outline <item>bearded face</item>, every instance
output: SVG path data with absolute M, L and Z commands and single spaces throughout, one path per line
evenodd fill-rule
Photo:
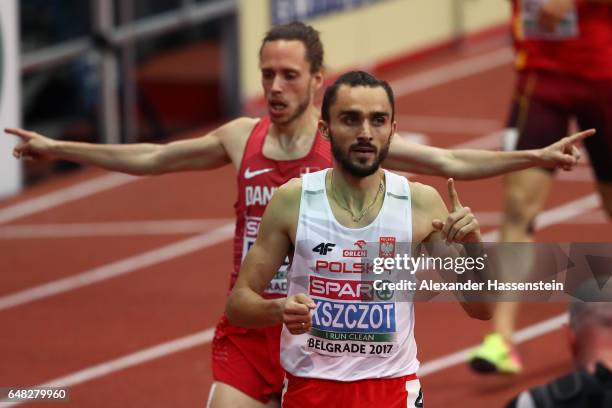
M 349 146 L 348 149 L 342 147 L 336 140 L 333 133 L 330 130 L 329 135 L 333 156 L 337 163 L 346 171 L 350 174 L 357 177 L 366 177 L 373 174 L 378 170 L 388 154 L 391 138 L 391 134 L 385 143 L 379 149 L 370 142 L 362 138 Z

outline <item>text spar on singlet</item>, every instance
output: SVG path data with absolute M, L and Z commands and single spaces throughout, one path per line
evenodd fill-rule
M 287 295 L 287 282 L 286 275 L 289 264 L 289 260 L 287 257 L 264 291 L 264 293 L 274 295 Z M 261 217 L 246 216 L 245 219 L 243 245 L 242 260 L 244 260 L 249 249 L 255 243 L 261 222 Z
M 385 357 L 391 354 L 394 349 L 396 334 L 396 311 L 394 302 L 376 301 L 380 299 L 371 295 L 370 288 L 362 282 L 357 280 L 341 280 L 310 276 L 309 283 L 309 294 L 314 300 L 316 307 L 312 313 L 312 326 L 306 346 L 312 351 L 324 354 L 337 356 L 342 355 L 373 356 Z

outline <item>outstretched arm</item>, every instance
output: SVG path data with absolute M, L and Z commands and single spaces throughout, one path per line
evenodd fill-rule
M 21 129 L 11 128 L 5 129 L 5 132 L 21 138 L 21 143 L 14 149 L 13 154 L 16 158 L 47 159 L 60 159 L 98 166 L 110 170 L 139 175 L 150 174 L 158 174 L 177 171 L 212 169 L 230 163 L 231 157 L 227 147 L 238 137 L 246 137 L 256 122 L 252 118 L 240 118 L 228 123 L 202 137 L 174 142 L 163 145 L 146 143 L 138 144 L 114 145 L 107 145 L 55 140 L 34 132 Z
M 279 299 L 264 299 L 261 295 L 292 247 L 292 236 L 298 216 L 301 184 L 299 179 L 294 179 L 277 190 L 267 207 L 263 217 L 257 239 L 248 252 L 242 264 L 237 281 L 228 299 L 226 307 L 226 315 L 233 324 L 244 327 L 262 327 L 279 324 L 284 322 L 291 331 L 298 330 L 302 331 L 310 328 L 310 319 L 309 310 L 314 307 L 314 302 L 305 295 L 300 295 Z
M 533 167 L 554 167 L 559 166 L 567 170 L 571 169 L 580 157 L 577 145 L 583 139 L 594 134 L 596 130 L 590 129 L 564 138 L 553 144 L 541 149 L 508 152 L 468 149 L 449 150 L 440 148 L 416 144 L 405 140 L 395 135 L 392 140 L 388 156 L 383 165 L 392 170 L 420 173 L 467 180 L 489 177 Z

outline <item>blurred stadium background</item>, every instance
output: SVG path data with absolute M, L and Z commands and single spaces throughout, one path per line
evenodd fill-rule
M 373 68 L 386 64 L 402 64 L 402 58 L 437 49 L 461 46 L 466 36 L 507 25 L 510 8 L 505 0 L 158 0 L 7 0 L 2 2 L 5 76 L 3 82 L 16 85 L 3 87 L 3 109 L 13 109 L 12 117 L 3 121 L 4 126 L 19 125 L 59 139 L 107 143 L 118 143 L 159 140 L 235 116 L 241 112 L 258 113 L 256 99 L 260 92 L 257 53 L 263 33 L 272 25 L 297 19 L 307 21 L 321 31 L 326 50 L 326 63 L 330 73 L 357 67 Z M 22 172 L 26 184 L 45 179 L 50 173 L 75 168 L 73 164 L 59 162 L 53 164 L 27 163 Z M 3 172 L 0 193 L 16 192 L 21 171 L 12 162 L 12 167 Z M 0 153 L 6 158 L 14 140 L 2 138 Z

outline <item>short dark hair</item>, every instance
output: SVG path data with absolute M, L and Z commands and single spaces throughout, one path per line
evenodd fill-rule
M 321 116 L 324 121 L 329 123 L 330 115 L 330 108 L 336 100 L 338 90 L 340 86 L 345 85 L 352 87 L 357 87 L 361 86 L 374 88 L 378 87 L 382 87 L 387 94 L 391 106 L 392 112 L 391 118 L 393 121 L 395 111 L 394 96 L 393 92 L 389 84 L 385 81 L 381 80 L 370 74 L 364 71 L 350 71 L 337 78 L 335 82 L 327 88 L 324 94 L 321 110 L 322 110 Z
M 320 39 L 319 32 L 310 26 L 298 21 L 297 21 L 273 27 L 267 32 L 262 42 L 259 53 L 261 58 L 262 51 L 264 46 L 267 42 L 282 40 L 296 40 L 302 42 L 306 50 L 306 59 L 310 65 L 310 72 L 313 73 L 320 71 L 323 66 L 324 50 Z

